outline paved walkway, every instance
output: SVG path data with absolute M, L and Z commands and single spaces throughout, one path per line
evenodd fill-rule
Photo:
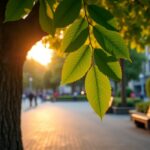
M 98 118 L 89 106 L 87 102 L 64 102 L 48 103 L 48 102 L 42 104 L 38 107 L 22 113 L 22 125 L 23 135 L 24 149 L 27 150 L 150 150 L 150 132 L 143 129 L 137 129 L 127 116 L 106 115 L 103 121 Z
M 32 103 L 32 107 L 33 106 L 32 108 L 30 108 L 30 106 L 29 99 L 25 98 L 27 99 L 22 100 L 22 110 L 23 112 L 28 111 L 31 109 L 32 109 L 34 108 L 33 107 L 35 107 L 35 101 L 33 99 Z M 38 98 L 37 97 L 37 102 L 39 106 L 42 102 L 42 99 Z

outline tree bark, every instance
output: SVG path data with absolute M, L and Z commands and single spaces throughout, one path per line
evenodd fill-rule
M 21 134 L 21 126 L 20 128 L 21 121 L 20 119 L 21 109 L 22 81 L 22 72 L 23 62 L 17 58 L 16 59 L 15 57 L 11 59 L 11 62 L 6 63 L 3 60 L 7 59 L 5 58 L 0 60 L 0 149 L 3 150 L 21 150 L 23 149 L 22 145 Z
M 76 82 L 74 82 L 71 84 L 72 92 L 72 96 L 76 90 Z
M 38 21 L 39 20 L 38 11 L 38 4 L 34 7 L 32 11 L 26 20 L 22 20 L 13 22 L 3 23 L 6 6 L 8 0 L 0 0 L 0 150 L 23 150 L 21 135 L 21 125 L 20 127 L 21 121 L 20 117 L 21 111 L 22 86 L 22 72 L 23 64 L 25 60 L 27 52 L 31 47 L 36 42 L 42 38 L 46 33 L 42 32 Z

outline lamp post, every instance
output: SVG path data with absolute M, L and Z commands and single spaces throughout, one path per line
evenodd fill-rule
M 139 75 L 141 87 L 141 98 L 144 98 L 145 93 L 144 90 L 144 75 L 142 73 Z
M 29 88 L 31 92 L 32 90 L 32 85 L 33 79 L 30 75 L 29 80 Z

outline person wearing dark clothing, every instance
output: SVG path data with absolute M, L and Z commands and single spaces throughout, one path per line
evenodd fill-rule
M 33 93 L 29 93 L 28 98 L 30 103 L 30 107 L 32 107 L 32 103 L 34 96 L 34 94 Z

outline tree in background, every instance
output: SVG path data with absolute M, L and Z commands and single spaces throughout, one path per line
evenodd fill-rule
M 129 48 L 136 49 L 138 52 L 144 50 L 146 45 L 149 45 L 150 41 L 150 25 L 149 27 L 150 21 L 150 1 L 148 0 L 133 0 L 129 1 L 115 0 L 97 0 L 97 2 L 106 7 L 110 10 L 117 20 L 117 27 L 120 32 L 125 39 L 129 46 Z
M 47 69 L 43 66 L 38 63 L 32 59 L 31 60 L 29 59 L 27 60 L 26 61 L 24 65 L 23 74 L 23 85 L 24 89 L 28 89 L 29 87 L 30 81 L 29 81 L 31 77 L 33 79 L 32 84 L 33 89 L 39 90 L 37 89 L 43 89 L 44 87 L 43 81 L 44 77 L 44 73 L 45 74 Z
M 127 61 L 125 61 L 125 69 L 124 67 L 125 71 L 125 79 L 126 77 L 125 87 L 129 86 L 128 85 L 129 81 L 134 80 L 138 80 L 139 78 L 140 73 L 143 71 L 143 65 L 146 60 L 145 54 L 141 52 L 139 53 L 135 50 L 131 50 L 130 53 L 131 58 L 132 62 L 133 63 L 131 63 Z M 116 96 L 118 95 L 118 91 L 120 96 L 120 90 L 118 89 L 118 85 L 116 81 L 115 83 L 115 87 L 114 91 Z M 129 89 L 127 90 L 127 88 L 125 88 L 126 90 L 125 89 L 126 93 L 126 97 L 128 95 L 129 97 L 129 94 L 127 94 L 131 92 L 126 92 L 128 91 L 132 91 Z
M 139 53 L 135 50 L 131 50 L 130 53 L 131 58 L 132 62 L 132 64 L 126 61 L 125 63 L 125 67 L 126 81 L 126 86 L 130 80 L 137 80 L 139 79 L 139 75 L 143 70 L 142 66 L 143 66 L 145 60 L 146 62 L 145 54 L 143 53 Z
M 48 67 L 48 68 L 44 75 L 44 87 L 49 89 L 50 88 L 54 90 L 52 91 L 56 91 L 58 87 L 60 84 L 61 79 L 61 75 L 62 67 L 64 62 L 64 58 L 62 57 L 57 56 L 55 52 L 54 55 L 52 58 L 52 60 Z
M 121 33 L 121 34 L 124 38 L 125 39 L 129 49 L 135 49 L 139 52 L 144 50 L 146 45 L 149 45 L 150 41 L 150 25 L 149 27 L 150 21 L 150 1 L 148 0 L 142 0 L 144 1 L 136 0 L 129 1 L 115 0 L 97 0 L 96 3 L 98 3 L 101 5 L 105 6 L 108 10 L 112 12 L 112 13 L 115 17 L 117 21 L 117 28 Z M 121 85 L 122 105 L 126 105 L 126 95 L 125 91 L 126 87 L 126 82 L 125 80 L 126 76 L 125 71 L 126 65 L 123 59 L 120 61 L 122 68 L 122 78 Z

